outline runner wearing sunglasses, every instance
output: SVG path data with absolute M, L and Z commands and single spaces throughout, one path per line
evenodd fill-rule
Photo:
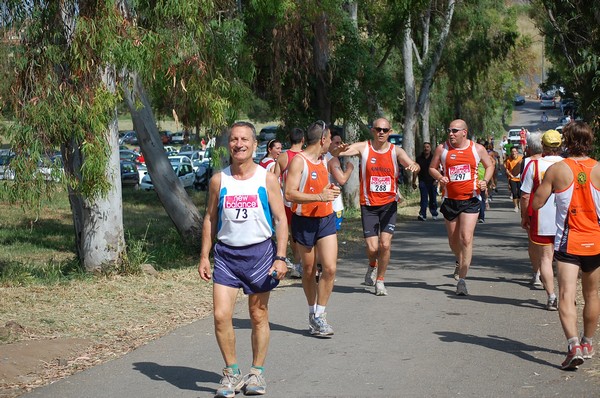
M 399 163 L 413 173 L 420 171 L 417 163 L 409 157 L 403 149 L 388 142 L 389 135 L 392 131 L 390 123 L 386 118 L 379 118 L 373 122 L 371 130 L 373 139 L 348 145 L 344 143 L 331 153 L 335 156 L 360 156 L 360 194 L 361 216 L 366 247 L 369 263 L 364 280 L 365 285 L 376 287 L 374 293 L 379 296 L 388 295 L 384 283 L 384 279 L 390 257 L 392 236 L 394 232 L 396 223 L 398 194 L 397 189 L 397 179 L 399 172 Z

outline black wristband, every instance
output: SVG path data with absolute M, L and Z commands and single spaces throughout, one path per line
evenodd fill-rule
M 287 258 L 283 256 L 274 256 L 274 261 L 276 260 L 280 260 L 284 262 L 288 261 L 287 260 Z

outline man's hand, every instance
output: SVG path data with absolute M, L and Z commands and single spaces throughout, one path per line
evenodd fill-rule
M 287 268 L 287 264 L 282 260 L 276 259 L 273 263 L 271 268 L 269 269 L 268 274 L 273 278 L 279 280 L 283 279 L 286 275 L 288 269 Z
M 351 144 L 342 143 L 337 147 L 330 151 L 331 155 L 336 157 L 341 153 L 347 150 L 350 145 Z
M 201 278 L 202 279 L 206 281 L 210 281 L 212 275 L 211 274 L 210 262 L 208 259 L 202 258 L 201 257 L 200 263 L 198 269 L 199 274 Z
M 332 183 L 330 183 L 330 185 L 324 189 L 320 195 L 321 199 L 321 201 L 326 202 L 332 201 L 334 200 L 340 195 L 341 191 L 339 187 Z
M 420 167 L 418 163 L 415 162 L 413 163 L 407 167 L 407 171 L 408 170 L 414 173 L 418 173 L 420 171 Z

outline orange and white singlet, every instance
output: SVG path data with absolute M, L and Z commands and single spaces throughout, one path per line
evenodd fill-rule
M 304 165 L 300 180 L 299 191 L 304 193 L 317 194 L 321 193 L 325 187 L 329 186 L 329 176 L 327 168 L 326 160 L 323 156 L 319 159 L 318 163 L 314 163 L 305 157 L 303 153 L 297 154 L 302 158 Z M 292 203 L 292 212 L 299 216 L 310 217 L 326 217 L 333 213 L 332 201 L 327 202 L 317 202 L 300 204 L 296 203 Z
M 397 191 L 396 181 L 399 169 L 397 161 L 397 155 L 395 145 L 390 144 L 388 149 L 384 153 L 374 150 L 369 140 L 365 148 L 361 154 L 360 171 L 360 204 L 368 206 L 382 206 L 397 200 Z
M 280 181 L 282 189 L 282 192 L 285 192 L 285 181 L 286 183 L 288 169 L 291 162 L 295 155 L 299 154 L 301 152 L 291 151 L 293 150 L 288 150 L 286 151 L 287 157 L 287 163 L 285 167 L 281 172 L 280 177 Z M 284 206 L 290 208 L 292 207 L 292 203 L 286 200 L 285 199 L 285 194 L 284 196 Z
M 557 210 L 556 217 L 557 233 L 555 239 L 555 250 L 573 255 L 590 256 L 600 254 L 600 225 L 599 221 L 600 209 L 600 189 L 592 184 L 590 178 L 591 170 L 598 163 L 593 159 L 575 160 L 568 158 L 563 161 L 571 170 L 573 174 L 573 181 L 569 187 L 562 191 L 555 193 L 555 198 Z
M 474 197 L 479 197 L 480 192 L 477 183 L 478 176 L 477 167 L 481 159 L 476 149 L 475 143 L 469 139 L 469 145 L 464 149 L 460 149 L 454 148 L 447 140 L 444 144 L 444 149 L 441 156 L 441 163 L 443 167 L 444 175 L 449 179 L 449 183 L 447 183 L 442 197 L 455 200 L 467 200 Z

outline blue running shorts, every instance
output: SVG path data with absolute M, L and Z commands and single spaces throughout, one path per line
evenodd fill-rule
M 291 231 L 292 229 L 292 236 L 295 241 L 304 246 L 310 248 L 314 247 L 319 239 L 331 235 L 336 234 L 336 223 L 335 212 L 325 217 L 310 217 L 298 216 L 295 212 L 292 216 Z
M 247 246 L 237 247 L 227 245 L 218 241 L 214 248 L 214 264 L 213 281 L 218 284 L 234 288 L 242 288 L 245 294 L 251 294 L 267 292 L 273 289 L 279 284 L 279 280 L 267 274 L 274 261 L 276 250 L 275 242 L 270 238 L 265 241 L 257 244 Z

